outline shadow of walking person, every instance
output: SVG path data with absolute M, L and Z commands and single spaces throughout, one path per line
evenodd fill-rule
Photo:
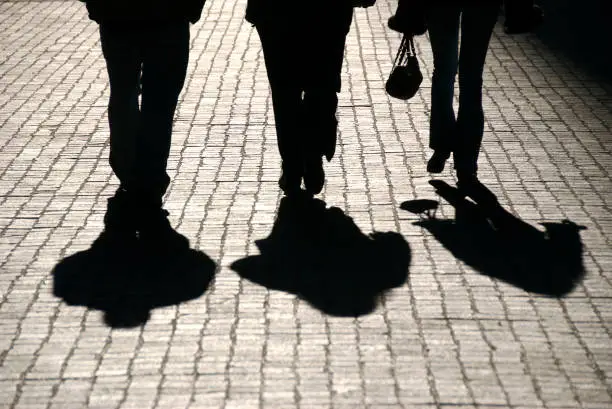
M 267 287 L 295 294 L 326 314 L 337 316 L 360 316 L 371 312 L 376 308 L 380 296 L 393 287 L 401 286 L 407 279 L 411 256 L 409 245 L 400 234 L 392 232 L 375 232 L 368 235 L 363 234 L 351 219 L 336 207 L 327 208 L 324 201 L 300 196 L 282 198 L 276 221 L 268 238 L 256 241 L 260 255 L 246 257 L 233 263 L 231 268 L 247 279 Z
M 561 297 L 571 292 L 582 279 L 585 272 L 582 258 L 583 248 L 579 231 L 586 228 L 568 220 L 557 223 L 541 223 L 545 231 L 539 230 L 508 212 L 499 205 L 487 207 L 479 206 L 464 198 L 457 189 L 439 180 L 430 181 L 437 193 L 454 207 L 456 212 L 456 220 L 438 219 L 434 217 L 424 218 L 414 224 L 426 229 L 457 258 L 481 273 L 491 277 L 499 279 L 526 291 L 554 297 Z M 407 210 L 415 207 L 409 202 L 404 202 L 401 207 Z
M 139 326 L 147 322 L 152 309 L 176 304 L 197 298 L 205 292 L 214 276 L 216 265 L 209 257 L 200 251 L 193 250 L 188 247 L 174 247 L 172 252 L 152 251 L 135 240 L 129 243 L 110 240 L 107 233 L 103 232 L 94 242 L 90 248 L 65 258 L 56 265 L 53 271 L 53 294 L 61 298 L 69 305 L 77 305 L 103 311 L 105 323 L 114 328 L 127 328 Z M 184 243 L 189 243 L 183 235 Z

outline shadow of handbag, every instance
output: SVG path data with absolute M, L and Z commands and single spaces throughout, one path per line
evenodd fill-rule
M 403 100 L 407 100 L 413 97 L 417 92 L 423 80 L 423 76 L 421 72 L 416 54 L 413 36 L 404 35 L 400 44 L 393 66 L 391 73 L 385 85 L 386 92 L 392 97 Z

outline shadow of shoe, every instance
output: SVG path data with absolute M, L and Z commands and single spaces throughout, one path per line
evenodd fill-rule
M 456 219 L 422 219 L 414 224 L 426 229 L 457 258 L 481 273 L 506 282 L 530 292 L 556 297 L 560 297 L 571 292 L 583 278 L 585 273 L 582 257 L 583 247 L 579 232 L 583 227 L 566 220 L 559 223 L 541 223 L 545 230 L 541 231 L 511 214 L 500 206 L 490 207 L 479 206 L 463 198 L 457 190 L 444 182 L 437 180 L 430 183 L 436 188 L 436 192 L 453 206 L 456 212 Z
M 407 211 L 411 213 L 430 218 L 435 217 L 436 211 L 438 209 L 439 203 L 438 201 L 427 199 L 418 199 L 416 200 L 406 201 L 400 204 L 400 208 Z
M 56 265 L 53 271 L 53 294 L 62 299 L 69 305 L 84 306 L 88 308 L 103 311 L 105 323 L 114 328 L 127 328 L 142 325 L 148 321 L 152 309 L 181 303 L 201 296 L 206 290 L 214 275 L 216 264 L 202 252 L 190 249 L 172 254 L 153 254 L 136 241 L 130 243 L 118 242 L 104 232 L 94 242 L 90 248 L 65 258 Z
M 256 241 L 260 255 L 247 257 L 233 263 L 231 268 L 244 278 L 269 288 L 288 292 L 296 295 L 324 313 L 336 316 L 359 316 L 372 312 L 376 307 L 381 296 L 389 289 L 400 286 L 407 280 L 410 261 L 410 249 L 403 236 L 394 232 L 363 234 L 350 217 L 336 207 L 327 208 L 324 201 L 303 197 L 298 199 L 282 198 L 277 218 L 269 237 Z

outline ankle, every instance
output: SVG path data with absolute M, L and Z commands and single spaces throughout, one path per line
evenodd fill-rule
M 472 171 L 457 170 L 457 176 L 458 184 L 463 184 L 465 185 L 479 183 L 479 180 L 477 176 L 476 172 Z
M 450 157 L 451 152 L 453 152 L 450 149 L 446 148 L 436 148 L 438 149 L 433 149 L 433 155 L 441 157 L 446 157 L 446 158 Z

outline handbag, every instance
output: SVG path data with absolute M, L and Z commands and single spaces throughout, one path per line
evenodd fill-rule
M 423 80 L 423 76 L 420 70 L 415 48 L 413 35 L 404 35 L 401 41 L 393 66 L 391 73 L 385 85 L 386 92 L 392 97 L 403 100 L 407 100 L 413 97 L 417 92 Z

